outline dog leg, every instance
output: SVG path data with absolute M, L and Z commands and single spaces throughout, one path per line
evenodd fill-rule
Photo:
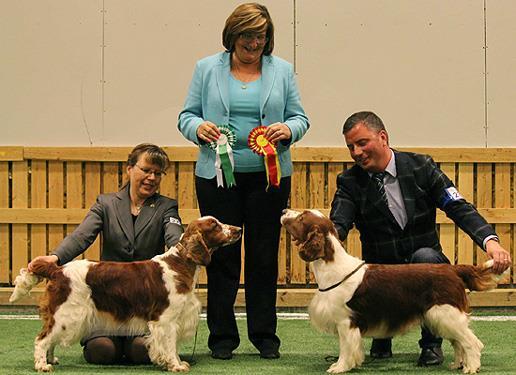
M 41 334 L 35 339 L 34 356 L 34 367 L 36 371 L 41 372 L 49 372 L 53 371 L 53 367 L 51 363 L 47 363 L 47 353 L 49 349 L 53 344 L 50 335 L 40 339 Z
M 178 328 L 176 324 L 164 324 L 161 319 L 157 322 L 149 322 L 148 325 L 150 334 L 146 339 L 149 350 L 149 357 L 152 362 L 165 368 L 171 372 L 189 372 L 190 366 L 186 361 L 181 361 L 178 354 L 177 333 Z
M 450 364 L 449 368 L 453 370 L 459 369 L 463 369 L 464 355 L 464 351 L 462 347 L 458 341 L 456 340 L 450 340 L 451 343 L 454 350 L 454 361 Z
M 47 363 L 54 365 L 55 365 L 59 364 L 58 359 L 58 358 L 54 356 L 54 353 L 55 345 L 51 345 L 48 350 L 47 353 Z
M 455 361 L 452 366 L 458 368 L 461 366 L 458 357 L 462 357 L 462 372 L 466 374 L 472 374 L 478 372 L 481 364 L 480 359 L 483 345 L 473 333 L 469 327 L 469 319 L 467 314 L 450 305 L 441 305 L 430 308 L 425 315 L 425 325 L 435 334 L 450 340 L 455 349 L 459 347 L 462 355 L 455 353 Z
M 346 372 L 360 365 L 364 359 L 361 336 L 360 332 L 358 328 L 351 328 L 349 319 L 345 319 L 337 324 L 337 328 L 339 339 L 339 356 L 338 361 L 331 365 L 327 371 L 327 372 L 332 374 Z

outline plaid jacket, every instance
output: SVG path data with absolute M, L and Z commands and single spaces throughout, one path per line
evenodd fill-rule
M 398 178 L 405 205 L 408 220 L 405 228 L 401 228 L 385 203 L 367 172 L 357 165 L 341 173 L 337 178 L 337 189 L 331 207 L 330 217 L 337 229 L 341 240 L 345 239 L 349 231 L 355 224 L 360 233 L 363 258 L 368 263 L 406 263 L 413 252 L 422 247 L 429 247 L 442 252 L 436 227 L 436 208 L 440 209 L 474 240 L 481 247 L 485 238 L 489 235 L 495 235 L 494 230 L 477 211 L 475 207 L 454 192 L 454 185 L 450 180 L 436 165 L 430 156 L 398 151 L 394 151 Z

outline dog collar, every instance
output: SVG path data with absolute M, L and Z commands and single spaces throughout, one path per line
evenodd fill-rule
M 352 272 L 347 275 L 339 282 L 329 287 L 323 289 L 319 288 L 318 290 L 321 292 L 325 292 L 333 289 L 340 285 L 345 281 L 348 279 L 358 271 L 361 267 L 365 265 L 365 261 L 364 261 L 356 267 Z

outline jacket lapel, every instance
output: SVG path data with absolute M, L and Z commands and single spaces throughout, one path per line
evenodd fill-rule
M 407 217 L 407 224 L 411 222 L 414 216 L 415 210 L 415 189 L 414 191 L 415 183 L 412 181 L 414 177 L 411 172 L 411 168 L 407 165 L 404 154 L 395 151 L 396 168 L 398 176 L 397 176 L 399 183 L 405 206 Z
M 144 204 L 139 214 L 138 215 L 134 225 L 134 238 L 136 239 L 146 226 L 155 214 L 156 210 L 156 206 L 157 194 L 147 199 Z
M 222 101 L 227 112 L 229 113 L 229 80 L 228 74 L 230 74 L 230 53 L 223 53 L 220 61 L 220 65 L 217 66 L 217 70 L 216 75 L 217 84 Z
M 117 219 L 121 228 L 131 244 L 134 244 L 134 230 L 132 221 L 130 204 L 129 189 L 129 183 L 123 189 L 116 193 L 117 199 L 118 198 L 115 202 L 115 208 L 117 216 Z
M 263 113 L 264 106 L 267 101 L 269 97 L 274 83 L 275 75 L 275 70 L 274 65 L 272 62 L 272 56 L 263 56 L 262 61 L 262 87 L 260 101 L 260 112 Z
M 361 181 L 362 179 L 361 185 L 365 187 L 365 195 L 364 204 L 371 204 L 377 208 L 384 216 L 398 227 L 400 227 L 396 220 L 386 203 L 383 200 L 374 182 L 371 178 L 368 173 L 361 169 Z M 363 208 L 364 212 L 366 212 L 365 208 Z

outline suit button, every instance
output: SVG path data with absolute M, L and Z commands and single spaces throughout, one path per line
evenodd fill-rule
M 265 114 L 262 114 L 261 118 L 264 119 L 265 119 Z

